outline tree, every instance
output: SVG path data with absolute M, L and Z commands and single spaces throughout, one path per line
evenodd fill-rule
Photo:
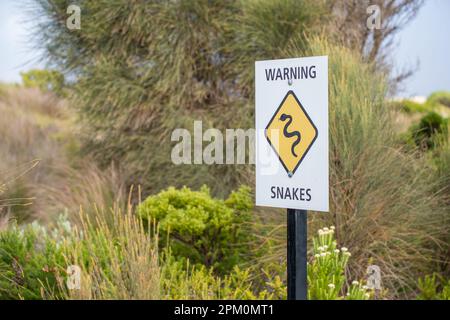
M 333 21 L 329 26 L 340 42 L 350 48 L 359 52 L 370 62 L 376 62 L 376 67 L 384 69 L 387 73 L 391 68 L 388 58 L 394 41 L 395 34 L 416 16 L 423 3 L 422 0 L 350 0 L 348 1 L 336 0 L 329 1 L 330 9 L 333 13 Z M 379 15 L 381 23 L 379 27 L 369 28 L 367 20 L 375 15 Z M 412 74 L 412 70 L 409 70 L 395 77 L 394 83 L 404 79 Z M 370 11 L 369 7 L 375 8 L 378 10 Z
M 213 194 L 224 195 L 243 182 L 248 182 L 252 175 L 250 166 L 176 166 L 171 163 L 171 132 L 176 128 L 192 128 L 194 120 L 203 120 L 203 128 L 253 128 L 253 69 L 255 60 L 284 57 L 283 50 L 293 41 L 303 48 L 306 35 L 318 32 L 326 13 L 325 1 L 271 0 L 229 1 L 216 0 L 180 1 L 80 1 L 82 24 L 81 30 L 70 30 L 65 27 L 66 0 L 36 0 L 38 14 L 48 19 L 39 19 L 37 36 L 42 43 L 51 63 L 78 78 L 75 88 L 76 102 L 85 125 L 85 151 L 92 153 L 102 165 L 119 164 L 128 176 L 128 183 L 141 183 L 146 191 L 155 191 L 170 185 L 181 187 L 185 185 L 198 189 L 204 183 L 211 187 Z
M 399 1 L 379 0 L 383 14 L 383 29 L 373 31 L 367 30 L 367 2 L 327 0 L 269 0 L 225 1 L 221 0 L 137 1 L 112 0 L 79 1 L 83 23 L 80 31 L 66 28 L 67 2 L 63 0 L 34 0 L 35 12 L 39 16 L 36 37 L 43 46 L 50 63 L 77 79 L 75 89 L 76 105 L 85 124 L 84 150 L 94 155 L 100 164 L 106 166 L 113 162 L 119 165 L 128 177 L 128 183 L 141 183 L 146 191 L 156 191 L 171 185 L 179 187 L 187 185 L 196 189 L 207 183 L 215 195 L 225 195 L 242 183 L 253 184 L 251 166 L 225 166 L 217 165 L 203 166 L 175 165 L 171 163 L 171 132 L 176 128 L 192 129 L 194 120 L 203 120 L 203 128 L 253 128 L 253 73 L 255 60 L 287 57 L 285 53 L 288 47 L 296 47 L 300 53 L 306 46 L 306 39 L 316 34 L 328 31 L 328 37 L 360 51 L 366 51 L 368 60 L 378 59 L 383 62 L 382 48 L 404 21 L 396 19 L 405 15 L 409 20 L 421 1 L 407 0 Z

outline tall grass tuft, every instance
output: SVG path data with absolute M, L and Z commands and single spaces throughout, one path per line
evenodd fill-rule
M 81 269 L 81 290 L 67 290 L 67 298 L 74 299 L 156 299 L 160 298 L 160 269 L 158 263 L 158 234 L 146 233 L 142 221 L 134 215 L 130 205 L 126 213 L 119 210 L 98 210 L 96 217 L 80 213 L 81 226 L 76 231 L 80 242 L 73 242 L 67 254 L 67 265 L 79 265 Z
M 96 216 L 80 211 L 80 224 L 71 231 L 72 236 L 65 239 L 61 244 L 64 248 L 65 266 L 75 265 L 81 268 L 81 282 L 79 288 L 70 290 L 66 287 L 64 276 L 59 278 L 59 289 L 56 296 L 52 290 L 45 290 L 44 298 L 85 299 L 270 299 L 284 297 L 285 287 L 278 277 L 266 280 L 266 288 L 257 288 L 252 278 L 252 268 L 242 269 L 236 266 L 230 273 L 221 277 L 216 275 L 212 268 L 191 264 L 187 259 L 176 259 L 168 248 L 158 248 L 159 240 L 157 224 L 150 224 L 150 228 L 144 227 L 143 221 L 134 212 L 129 202 L 126 213 L 120 210 L 98 210 Z

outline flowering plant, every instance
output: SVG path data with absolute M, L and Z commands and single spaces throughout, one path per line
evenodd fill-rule
M 351 254 L 346 247 L 338 248 L 336 240 L 334 238 L 334 225 L 329 228 L 318 229 L 318 236 L 314 237 L 313 242 L 313 250 L 314 256 L 312 260 L 308 265 L 308 299 L 331 300 L 341 299 L 354 300 L 368 300 L 371 296 L 368 287 L 364 285 L 359 281 L 354 280 L 345 288 L 346 281 L 345 270 Z

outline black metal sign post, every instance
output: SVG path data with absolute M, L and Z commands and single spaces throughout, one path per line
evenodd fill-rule
M 287 209 L 287 282 L 288 300 L 307 300 L 307 210 Z

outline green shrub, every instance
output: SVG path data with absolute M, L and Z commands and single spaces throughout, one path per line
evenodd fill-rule
M 58 240 L 47 233 L 46 229 L 35 223 L 27 226 L 23 230 L 16 227 L 12 227 L 6 231 L 0 232 L 0 299 L 42 299 L 46 293 L 51 292 L 57 297 L 61 297 L 59 286 L 58 279 L 65 268 L 61 268 L 65 262 L 62 248 Z
M 35 222 L 23 228 L 13 227 L 6 231 L 0 232 L 0 299 L 286 299 L 286 284 L 283 280 L 286 270 L 286 262 L 267 262 L 263 268 L 263 277 L 255 265 L 248 267 L 235 266 L 221 276 L 217 275 L 214 269 L 200 264 L 192 264 L 189 259 L 174 256 L 169 248 L 158 249 L 158 233 L 147 231 L 142 221 L 129 206 L 126 214 L 119 210 L 97 211 L 95 218 L 83 211 L 80 213 L 79 226 L 73 225 L 62 215 L 54 226 L 44 227 Z M 359 282 L 345 287 L 348 277 L 347 263 L 351 254 L 344 248 L 338 250 L 333 234 L 333 228 L 324 228 L 314 240 L 314 256 L 310 260 L 308 273 L 309 299 L 369 299 L 369 290 Z M 74 265 L 80 268 L 80 287 L 76 289 L 67 289 L 66 284 L 67 277 L 66 268 Z M 247 208 L 244 191 L 234 193 L 229 204 L 233 207 Z M 205 201 L 204 195 L 197 195 L 197 199 L 203 204 L 212 200 Z M 242 195 L 245 201 L 238 200 Z
M 63 75 L 57 71 L 53 70 L 44 70 L 34 69 L 29 71 L 20 73 L 22 80 L 23 85 L 27 88 L 39 88 L 43 92 L 52 92 L 59 96 L 63 96 L 64 92 L 63 91 L 65 87 L 65 80 Z
M 126 214 L 119 211 L 105 212 L 99 212 L 94 220 L 83 211 L 80 218 L 82 222 L 78 231 L 74 233 L 74 239 L 70 242 L 66 242 L 66 265 L 72 264 L 79 265 L 82 270 L 81 290 L 65 290 L 67 299 L 266 299 L 283 297 L 286 291 L 284 286 L 279 277 L 264 280 L 261 288 L 255 287 L 254 272 L 253 268 L 240 268 L 236 266 L 222 276 L 218 276 L 213 269 L 199 264 L 194 265 L 187 259 L 175 257 L 169 247 L 158 250 L 159 234 L 145 229 L 141 219 L 129 209 Z M 241 202 L 235 197 L 231 202 L 233 206 Z M 203 195 L 198 195 L 197 200 L 203 203 Z M 235 196 L 246 194 L 237 192 Z
M 446 280 L 439 276 L 434 273 L 433 275 L 427 275 L 423 278 L 419 278 L 418 283 L 419 293 L 416 299 L 423 300 L 450 300 L 450 279 Z M 439 281 L 436 281 L 438 277 Z
M 158 251 L 158 235 L 145 230 L 142 221 L 130 210 L 126 213 L 116 210 L 108 212 L 98 211 L 95 218 L 81 211 L 79 227 L 73 226 L 62 216 L 57 225 L 47 228 L 35 223 L 24 228 L 12 227 L 7 231 L 0 232 L 0 299 L 269 299 L 285 297 L 286 289 L 279 276 L 257 281 L 261 286 L 255 286 L 254 269 L 234 267 L 230 272 L 222 276 L 217 276 L 212 269 L 202 265 L 192 265 L 188 259 L 178 259 L 172 255 L 170 250 L 162 249 L 163 255 Z M 66 286 L 66 267 L 73 265 L 80 266 L 80 288 L 69 290 Z
M 421 113 L 426 112 L 429 110 L 428 105 L 415 102 L 411 100 L 406 99 L 399 101 L 395 101 L 391 103 L 393 107 L 402 111 L 409 114 L 416 113 Z
M 432 93 L 427 100 L 427 104 L 433 107 L 441 105 L 450 108 L 450 92 L 442 91 Z
M 200 191 L 192 191 L 186 187 L 179 190 L 170 188 L 146 199 L 138 208 L 138 214 L 145 220 L 150 222 L 154 219 L 157 223 L 161 234 L 170 236 L 170 245 L 175 256 L 188 258 L 194 263 L 202 263 L 208 267 L 213 267 L 221 272 L 229 271 L 236 265 L 243 261 L 244 257 L 249 255 L 249 243 L 252 238 L 249 223 L 251 219 L 252 201 L 249 187 L 241 187 L 237 192 L 232 192 L 227 201 L 212 198 L 208 188 L 204 186 Z M 163 237 L 163 242 L 167 241 L 167 238 Z
M 434 148 L 435 144 L 436 136 L 443 134 L 446 135 L 448 132 L 448 121 L 436 112 L 430 112 L 421 118 L 418 124 L 412 126 L 411 131 L 414 140 L 416 145 L 424 149 L 430 149 Z
M 252 300 L 259 299 L 286 299 L 286 286 L 281 280 L 279 276 L 263 281 L 263 288 L 259 288 L 254 284 L 259 281 L 254 277 L 255 271 L 253 268 L 248 268 L 242 269 L 236 266 L 227 274 L 221 277 L 214 274 L 213 269 L 201 265 L 193 266 L 189 265 L 189 262 L 176 260 L 172 258 L 165 260 L 161 267 L 161 299 L 248 299 Z

